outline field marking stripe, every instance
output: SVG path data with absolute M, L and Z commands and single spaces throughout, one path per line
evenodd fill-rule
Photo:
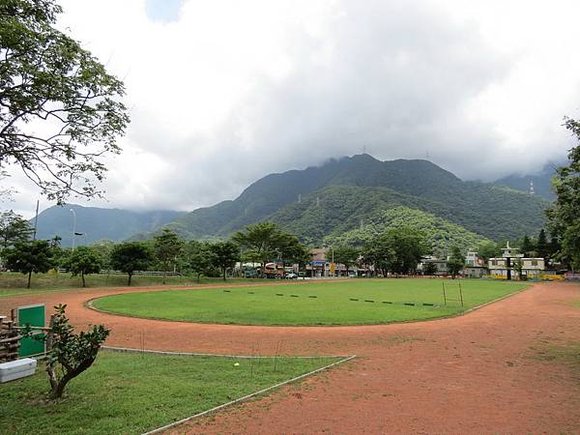
M 132 348 L 109 346 L 104 345 L 100 348 L 107 350 L 122 352 L 148 353 L 155 354 L 181 356 L 193 356 L 214 357 L 248 359 L 267 359 L 283 357 L 287 358 L 306 359 L 333 358 L 349 358 L 351 355 L 329 355 L 307 356 L 281 355 L 237 355 L 221 354 L 201 353 L 189 352 L 167 351 Z
M 213 408 L 169 424 L 144 433 L 141 435 L 150 435 L 165 431 L 179 425 L 197 418 L 210 414 L 227 407 L 244 402 L 250 399 L 286 385 L 303 379 L 307 377 L 329 369 L 333 367 L 347 362 L 357 357 L 355 354 L 348 357 L 312 371 L 277 384 L 239 398 Z

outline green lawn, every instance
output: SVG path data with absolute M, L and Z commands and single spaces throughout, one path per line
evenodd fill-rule
M 44 274 L 33 274 L 30 290 L 26 288 L 27 276 L 20 273 L 4 272 L 0 273 L 0 298 L 13 296 L 39 294 L 81 288 L 82 284 L 80 277 L 72 277 L 67 273 L 59 273 L 52 271 Z M 111 287 L 127 287 L 127 274 L 104 274 L 87 275 L 86 280 L 88 288 Z M 212 278 L 202 277 L 201 282 L 197 283 L 197 278 L 193 276 L 167 276 L 166 281 L 167 285 L 184 286 L 202 286 L 206 284 L 224 283 L 221 278 Z M 134 275 L 132 281 L 132 287 L 161 285 L 163 281 L 163 276 Z M 262 282 L 265 280 L 238 278 L 227 280 L 227 284 L 240 283 Z
M 309 359 L 288 358 L 238 359 L 218 357 L 178 356 L 102 351 L 93 367 L 73 380 L 67 388 L 64 399 L 54 403 L 48 402 L 44 399 L 48 386 L 48 380 L 41 366 L 35 376 L 0 385 L 0 434 L 99 434 L 142 433 L 201 412 L 332 363 L 339 359 L 324 357 Z
M 403 321 L 428 319 L 452 315 L 493 300 L 522 289 L 530 284 L 485 280 L 469 280 L 461 281 L 465 306 L 462 308 L 459 302 L 459 281 L 445 281 L 448 298 L 457 300 L 443 304 L 442 280 L 434 279 L 385 279 L 363 280 L 354 279 L 345 281 L 325 282 L 309 282 L 302 284 L 290 284 L 282 286 L 262 286 L 224 289 L 178 290 L 133 294 L 124 294 L 106 297 L 93 301 L 93 306 L 101 310 L 133 316 L 182 321 L 254 325 L 323 325 L 376 324 Z

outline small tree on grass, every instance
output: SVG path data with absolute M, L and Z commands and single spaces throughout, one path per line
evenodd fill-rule
M 453 247 L 451 255 L 447 262 L 447 266 L 449 273 L 451 273 L 453 280 L 461 271 L 465 265 L 465 258 L 458 247 Z
M 130 286 L 134 272 L 140 270 L 146 270 L 152 262 L 153 256 L 148 246 L 142 243 L 136 242 L 127 242 L 115 246 L 111 253 L 110 262 L 112 268 L 128 274 L 128 286 Z
M 228 268 L 233 268 L 235 264 L 240 258 L 238 245 L 230 241 L 224 242 L 217 242 L 210 245 L 210 251 L 212 254 L 213 265 L 222 271 L 223 280 L 226 281 L 226 273 Z
M 345 266 L 347 275 L 351 267 L 356 264 L 360 254 L 358 249 L 354 247 L 348 246 L 339 246 L 334 249 L 334 259 L 336 263 L 343 264 Z
M 183 249 L 183 240 L 174 232 L 167 228 L 164 228 L 161 233 L 155 236 L 153 246 L 155 254 L 163 270 L 163 284 L 167 283 L 166 280 L 167 271 L 171 269 L 176 263 L 177 258 Z
M 23 273 L 28 275 L 27 288 L 31 287 L 31 279 L 32 273 L 46 273 L 52 268 L 54 264 L 52 256 L 52 251 L 48 242 L 43 240 L 35 240 L 37 241 L 18 242 L 11 248 L 5 251 L 6 267 L 10 270 Z
M 89 247 L 82 246 L 71 252 L 69 256 L 65 259 L 64 264 L 65 269 L 73 275 L 71 276 L 76 276 L 80 275 L 82 282 L 82 288 L 86 287 L 85 275 L 90 274 L 99 273 L 102 267 L 102 260 L 100 256 L 96 251 Z
M 184 268 L 197 276 L 197 282 L 199 283 L 202 275 L 207 273 L 215 262 L 210 244 L 206 242 L 200 242 L 193 240 L 185 245 L 182 255 L 182 260 L 184 264 Z
M 94 325 L 87 331 L 76 334 L 65 313 L 66 305 L 60 304 L 54 307 L 57 312 L 51 316 L 49 327 L 45 336 L 40 336 L 46 343 L 47 353 L 46 368 L 51 388 L 49 394 L 49 399 L 54 400 L 61 398 L 68 383 L 90 367 L 94 362 L 100 349 L 110 332 L 104 325 Z M 21 330 L 22 336 L 31 336 L 32 330 L 28 324 Z

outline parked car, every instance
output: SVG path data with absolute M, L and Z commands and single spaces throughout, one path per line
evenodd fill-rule
M 285 278 L 288 279 L 297 279 L 298 277 L 299 276 L 295 273 L 289 273 L 285 275 Z

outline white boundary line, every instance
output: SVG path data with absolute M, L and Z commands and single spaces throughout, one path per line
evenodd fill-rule
M 236 359 L 269 359 L 283 357 L 289 358 L 304 359 L 335 358 L 343 358 L 341 359 L 352 357 L 349 355 L 329 355 L 307 356 L 281 355 L 241 355 L 219 354 L 201 353 L 189 352 L 167 351 L 154 350 L 108 346 L 103 345 L 101 348 L 107 350 L 119 352 L 124 352 L 147 353 L 166 355 L 183 356 L 217 357 Z
M 189 421 L 215 412 L 235 404 L 241 403 L 260 395 L 288 384 L 296 382 L 305 378 L 349 361 L 357 357 L 355 354 L 330 364 L 307 373 L 298 376 L 291 379 L 263 389 L 255 392 L 202 412 L 144 433 L 141 435 L 150 435 L 162 432 Z M 210 355 L 187 353 L 152 351 L 144 351 L 150 353 L 159 353 L 173 355 L 208 356 L 225 357 L 222 355 Z M 113 348 L 107 347 L 107 349 L 131 352 L 142 352 L 142 351 L 133 349 Z M 274 357 L 259 357 L 262 358 L 276 358 Z M 311 358 L 321 358 L 319 357 L 308 357 Z

